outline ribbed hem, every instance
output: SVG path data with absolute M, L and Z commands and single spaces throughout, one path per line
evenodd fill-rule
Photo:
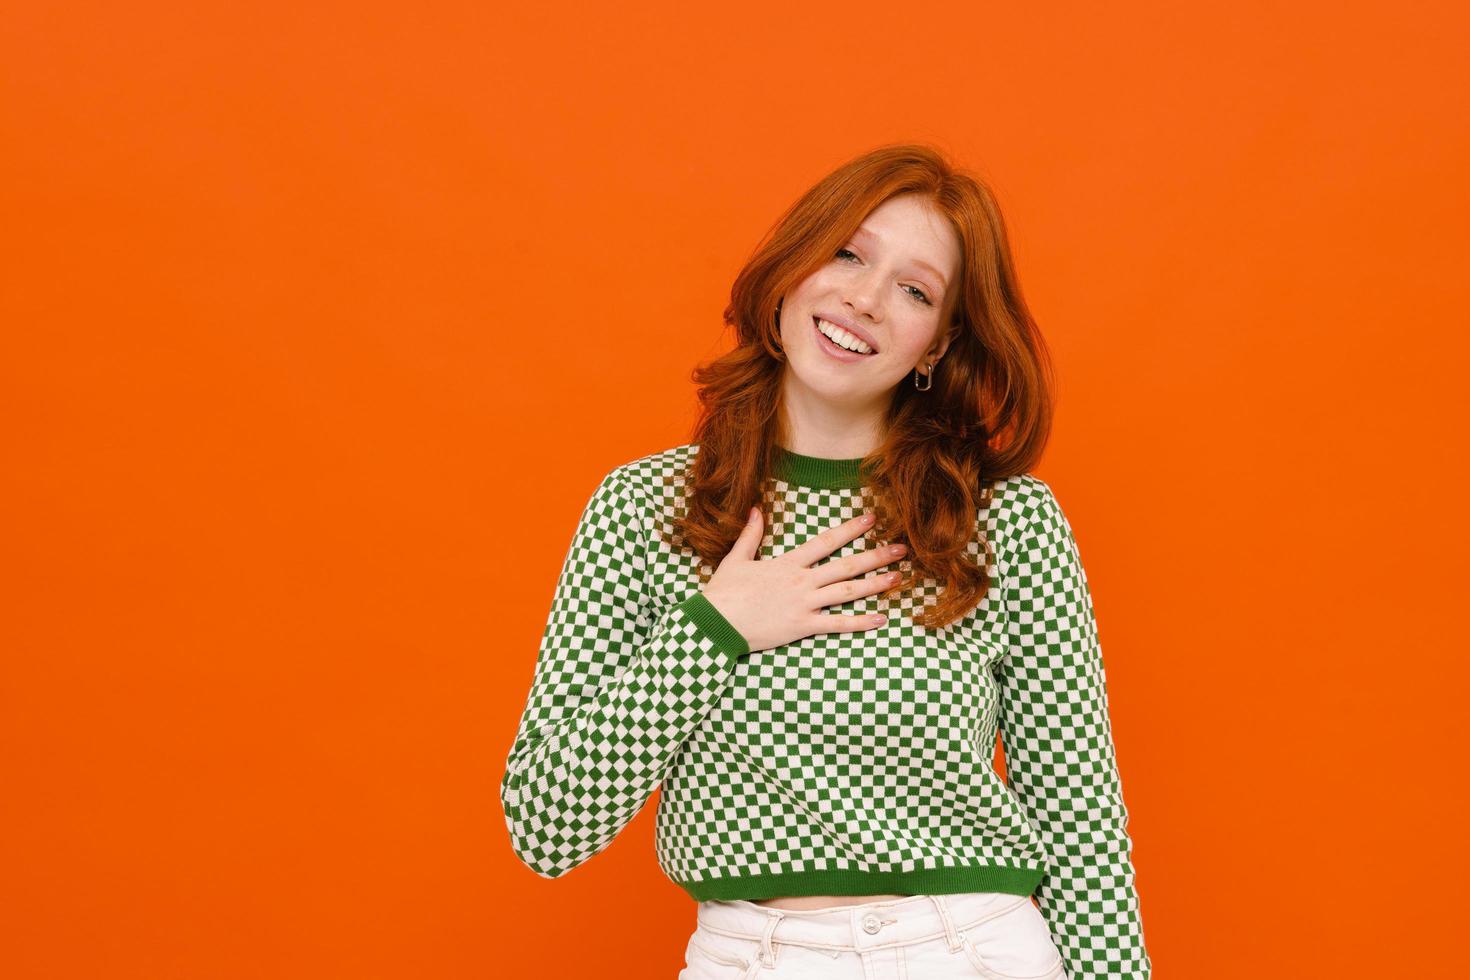
M 697 901 L 759 900 L 772 898 L 815 895 L 828 896 L 895 894 L 910 895 L 992 892 L 1030 896 L 1044 877 L 1046 870 L 996 866 L 969 866 L 926 869 L 903 872 L 869 872 L 853 870 L 822 871 L 728 877 L 696 882 L 675 882 Z
M 846 458 L 841 459 L 811 456 L 795 453 L 778 445 L 774 449 L 772 475 L 790 484 L 818 489 L 856 489 L 864 486 L 861 465 L 866 457 Z
M 695 592 L 678 604 L 686 616 L 708 635 L 717 646 L 735 659 L 750 652 L 748 642 L 702 592 Z

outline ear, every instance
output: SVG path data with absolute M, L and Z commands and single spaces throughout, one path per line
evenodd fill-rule
M 951 342 L 958 332 L 959 328 L 958 321 L 951 323 L 937 332 L 935 341 L 931 344 L 925 354 L 924 359 L 926 363 L 933 363 L 938 361 L 943 355 Z

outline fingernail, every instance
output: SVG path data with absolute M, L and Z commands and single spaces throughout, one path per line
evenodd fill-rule
M 874 516 L 871 512 L 863 516 L 862 522 L 866 524 L 870 524 L 874 521 Z
M 877 614 L 872 617 L 873 622 L 879 625 L 881 625 L 887 622 L 887 617 L 881 614 Z

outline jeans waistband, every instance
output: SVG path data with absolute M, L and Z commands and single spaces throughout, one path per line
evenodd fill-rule
M 921 895 L 903 899 L 812 910 L 794 910 L 774 908 L 742 900 L 700 902 L 697 914 L 697 927 L 722 935 L 761 941 L 760 958 L 767 966 L 774 963 L 773 943 L 836 951 L 858 952 L 908 945 L 944 937 L 951 952 L 961 949 L 959 932 L 1032 900 L 1028 896 L 991 892 L 942 895 Z

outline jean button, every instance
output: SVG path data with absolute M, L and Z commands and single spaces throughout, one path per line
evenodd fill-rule
M 863 918 L 862 923 L 863 929 L 870 934 L 875 934 L 881 929 L 881 923 L 876 914 L 870 913 Z

